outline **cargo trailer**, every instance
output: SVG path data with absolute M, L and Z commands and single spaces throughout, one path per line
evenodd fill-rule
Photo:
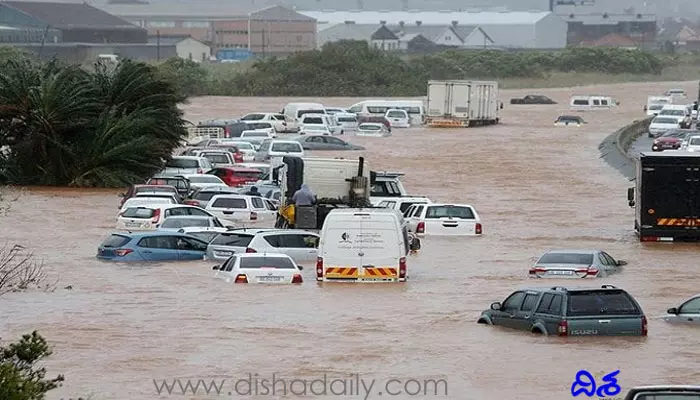
M 426 125 L 434 127 L 465 127 L 481 125 L 490 125 L 499 123 L 499 110 L 504 107 L 498 100 L 498 83 L 493 81 L 449 80 L 443 81 L 431 80 L 428 84 L 428 91 L 426 113 Z

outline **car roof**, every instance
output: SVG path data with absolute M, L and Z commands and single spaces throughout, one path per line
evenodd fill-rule
M 187 208 L 193 208 L 202 209 L 199 207 L 197 207 L 184 204 L 155 204 L 151 207 L 152 206 L 146 206 L 128 207 L 130 208 L 134 208 L 155 209 L 159 209 L 166 210 L 166 209 L 182 207 Z
M 262 232 L 273 231 L 277 231 L 280 229 L 270 228 L 235 228 L 233 229 L 229 229 L 225 232 L 221 232 L 224 234 L 244 234 L 253 236 L 257 234 Z
M 210 174 L 183 174 L 177 176 L 181 176 L 187 179 L 190 179 L 190 177 L 210 177 L 219 178 L 214 175 Z
M 180 219 L 210 219 L 214 217 L 195 215 L 189 215 L 187 216 L 171 216 L 166 218 L 166 220 L 175 219 L 175 220 Z
M 140 188 L 144 187 L 151 188 L 168 188 L 177 189 L 173 186 L 171 185 L 165 185 L 157 184 L 159 185 L 145 184 L 134 184 L 133 187 L 136 188 Z
M 179 159 L 194 160 L 200 160 L 205 157 L 193 156 L 174 156 L 171 158 L 175 159 Z M 207 148 L 205 147 L 201 147 L 202 149 Z
M 226 169 L 231 170 L 235 172 L 261 172 L 261 171 L 254 168 L 245 167 L 229 166 L 220 166 L 213 169 Z
M 215 232 L 222 233 L 227 231 L 228 229 L 227 228 L 219 227 L 213 227 L 210 226 L 206 227 L 184 227 L 180 228 L 179 232 L 185 232 L 183 233 L 194 232 Z
M 243 258 L 268 258 L 272 257 L 277 258 L 286 258 L 292 260 L 292 259 L 289 255 L 280 253 L 241 253 L 236 255 L 238 256 L 236 257 Z
M 596 287 L 586 286 L 551 286 L 529 287 L 524 287 L 517 289 L 520 291 L 534 291 L 541 292 L 546 291 L 569 292 L 585 291 L 598 290 L 624 290 L 624 289 L 611 285 L 601 285 Z
M 161 236 L 166 235 L 170 236 L 174 235 L 179 236 L 192 238 L 194 237 L 189 235 L 175 231 L 161 231 L 155 230 L 157 231 L 139 232 L 114 232 L 110 235 L 117 235 L 122 236 L 129 237 L 133 239 L 137 239 L 146 237 Z M 200 240 L 202 239 L 196 238 L 194 238 Z
M 474 209 L 476 209 L 474 207 L 468 204 L 448 203 L 431 203 L 433 204 L 429 204 L 429 206 L 447 206 L 464 207 L 468 207 Z
M 300 144 L 296 141 L 292 140 L 272 140 L 272 143 L 285 143 L 296 144 Z

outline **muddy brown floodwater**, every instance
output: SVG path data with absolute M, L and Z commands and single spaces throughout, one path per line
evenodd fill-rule
M 46 364 L 50 372 L 66 374 L 66 385 L 50 393 L 48 400 L 91 395 L 93 399 L 158 399 L 152 379 L 239 379 L 252 372 L 265 379 L 275 373 L 287 378 L 312 379 L 328 374 L 329 379 L 360 373 L 364 379 L 447 379 L 449 399 L 559 400 L 569 398 L 572 380 L 579 369 L 604 372 L 620 369 L 619 381 L 624 390 L 639 384 L 697 382 L 700 378 L 700 335 L 697 330 L 669 326 L 655 317 L 699 290 L 697 248 L 691 245 L 640 244 L 633 234 L 633 211 L 625 204 L 628 181 L 599 158 L 598 143 L 616 129 L 640 117 L 646 96 L 679 86 L 694 94 L 695 82 L 630 84 L 572 89 L 503 91 L 503 125 L 462 130 L 396 129 L 393 138 L 349 138 L 367 147 L 363 153 L 372 169 L 405 171 L 405 185 L 411 193 L 429 195 L 433 200 L 470 203 L 477 208 L 485 224 L 483 238 L 425 239 L 423 253 L 409 259 L 409 282 L 404 285 L 317 285 L 313 268 L 304 269 L 305 284 L 293 287 L 236 286 L 212 279 L 211 262 L 200 262 L 126 266 L 95 261 L 96 247 L 114 227 L 118 191 L 30 189 L 0 223 L 0 240 L 22 243 L 44 259 L 51 276 L 60 278 L 59 289 L 52 293 L 9 294 L 0 300 L 0 332 L 6 341 L 36 328 L 52 342 L 55 353 Z M 538 284 L 527 279 L 527 269 L 535 256 L 550 248 L 601 248 L 630 263 L 623 273 L 590 284 L 615 284 L 632 292 L 650 318 L 648 339 L 539 337 L 475 324 L 479 312 L 521 286 Z M 188 120 L 235 116 L 254 111 L 277 111 L 292 98 L 195 98 L 186 108 Z M 588 124 L 580 128 L 554 128 L 553 121 L 560 114 L 568 113 L 568 98 L 573 94 L 610 94 L 622 102 L 616 110 L 584 113 Z M 510 106 L 508 99 L 529 93 L 544 93 L 560 103 L 556 105 Z M 327 105 L 348 106 L 356 99 L 317 99 Z M 234 396 L 180 396 L 175 398 L 240 398 Z M 379 398 L 379 382 L 370 398 Z M 410 398 L 406 393 L 393 398 Z

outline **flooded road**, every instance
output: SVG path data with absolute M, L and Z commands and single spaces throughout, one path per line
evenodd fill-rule
M 54 293 L 9 294 L 0 299 L 0 333 L 4 341 L 36 329 L 50 340 L 56 352 L 47 363 L 49 374 L 65 373 L 66 386 L 49 393 L 48 400 L 91 395 L 93 399 L 159 399 L 152 379 L 240 379 L 251 373 L 270 378 L 275 373 L 288 379 L 347 378 L 351 373 L 382 382 L 388 379 L 447 379 L 450 399 L 556 400 L 570 398 L 570 386 L 578 369 L 607 373 L 620 368 L 619 382 L 625 391 L 636 384 L 698 382 L 700 378 L 700 335 L 697 330 L 672 326 L 654 318 L 698 290 L 696 245 L 640 244 L 633 235 L 633 211 L 626 204 L 627 179 L 599 159 L 598 143 L 609 134 L 632 120 L 642 118 L 646 97 L 679 86 L 692 93 L 696 83 L 648 83 L 571 89 L 502 91 L 502 125 L 464 130 L 397 129 L 390 138 L 348 138 L 368 149 L 345 157 L 365 155 L 371 169 L 405 171 L 404 185 L 410 193 L 430 196 L 435 201 L 471 203 L 480 213 L 484 227 L 483 238 L 425 239 L 422 254 L 409 259 L 409 282 L 404 285 L 316 285 L 313 268 L 304 269 L 305 283 L 299 287 L 234 286 L 212 278 L 211 262 L 124 266 L 95 261 L 96 247 L 114 227 L 119 191 L 37 190 L 26 193 L 7 216 L 0 219 L 0 240 L 24 244 L 45 260 L 49 274 L 61 280 Z M 629 263 L 624 273 L 594 282 L 618 285 L 636 297 L 650 319 L 648 339 L 539 337 L 475 324 L 478 314 L 519 287 L 542 284 L 527 280 L 527 271 L 534 258 L 550 248 L 601 248 Z M 258 98 L 197 98 L 186 107 L 188 120 L 233 117 L 256 111 L 277 111 L 292 99 Z M 595 93 L 615 96 L 622 103 L 618 109 L 583 113 L 588 124 L 580 128 L 553 127 L 553 122 L 559 114 L 568 114 L 569 95 Z M 560 102 L 556 105 L 510 106 L 509 98 L 539 92 Z M 328 106 L 350 106 L 356 99 L 318 99 Z M 247 398 L 234 396 L 173 396 L 177 398 Z M 404 393 L 393 398 L 412 398 Z

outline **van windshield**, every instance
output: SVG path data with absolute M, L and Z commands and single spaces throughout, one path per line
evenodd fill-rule
M 302 151 L 301 145 L 297 143 L 273 143 L 271 150 L 273 152 L 296 153 L 301 153 Z
M 679 116 L 683 116 L 685 115 L 685 111 L 683 110 L 674 110 L 664 109 L 658 114 L 661 115 L 668 115 Z
M 301 118 L 304 114 L 312 114 L 325 113 L 325 110 L 299 110 L 297 113 L 297 118 Z
M 642 313 L 628 294 L 621 290 L 591 290 L 589 291 L 573 291 L 569 293 L 568 308 L 567 316 L 587 316 L 610 315 L 639 315 Z
M 322 118 L 320 117 L 305 117 L 303 121 L 304 124 L 324 124 L 324 122 Z

